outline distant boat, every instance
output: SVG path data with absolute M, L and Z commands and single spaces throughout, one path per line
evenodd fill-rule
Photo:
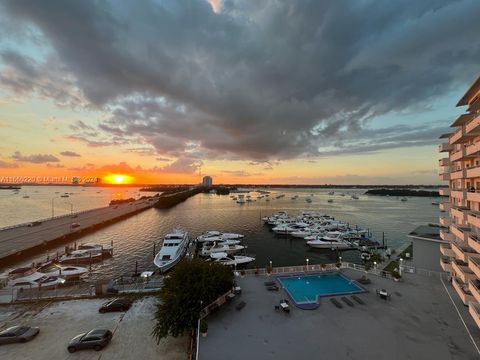
M 404 197 L 402 198 L 401 199 L 402 202 L 406 202 L 407 200 L 408 199 Z
M 333 203 L 333 199 L 329 199 L 328 201 L 329 203 Z
M 356 195 L 352 195 L 351 198 L 357 200 L 360 198 Z
M 25 195 L 21 198 L 26 198 L 24 199 L 29 198 L 31 197 L 27 195 Z
M 68 198 L 70 196 L 68 194 L 64 194 L 59 197 L 65 198 Z
M 308 203 L 311 203 L 312 201 L 313 200 L 309 197 L 308 197 L 304 200 Z
M 432 205 L 437 206 L 440 204 L 437 202 L 432 202 Z

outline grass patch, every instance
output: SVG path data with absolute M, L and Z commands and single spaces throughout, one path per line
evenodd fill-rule
M 391 273 L 394 269 L 399 267 L 399 261 L 395 260 L 392 260 L 384 269 L 384 271 L 387 272 Z

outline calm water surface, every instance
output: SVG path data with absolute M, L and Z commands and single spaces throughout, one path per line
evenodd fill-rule
M 381 242 L 384 231 L 388 247 L 397 248 L 409 240 L 405 235 L 419 225 L 438 222 L 439 210 L 431 203 L 439 199 L 431 198 L 409 198 L 407 202 L 402 202 L 396 197 L 363 196 L 364 190 L 340 190 L 333 196 L 327 195 L 330 190 L 286 189 L 273 191 L 271 197 L 281 193 L 286 197 L 268 202 L 263 199 L 241 205 L 236 203 L 230 197 L 207 194 L 199 194 L 169 210 L 150 209 L 84 237 L 76 242 L 94 242 L 104 244 L 114 243 L 114 257 L 93 266 L 92 277 L 128 275 L 134 272 L 136 260 L 139 271 L 153 270 L 154 244 L 158 250 L 164 235 L 176 226 L 184 227 L 193 238 L 208 229 L 244 233 L 248 254 L 256 256 L 256 261 L 249 267 L 265 267 L 271 259 L 274 266 L 296 265 L 305 264 L 307 257 L 311 264 L 335 260 L 338 254 L 327 251 L 309 249 L 304 240 L 276 235 L 260 219 L 277 211 L 284 210 L 296 215 L 304 210 L 315 210 L 370 230 L 375 238 Z M 137 197 L 148 193 L 139 193 L 137 189 L 87 188 L 83 191 L 77 187 L 24 187 L 17 196 L 10 191 L 0 191 L 0 227 L 51 216 L 51 197 L 57 197 L 54 201 L 56 215 L 70 213 L 72 203 L 75 211 L 107 205 L 111 199 L 123 197 Z M 358 253 L 354 251 L 342 252 L 342 259 L 358 261 Z M 27 260 L 25 264 L 45 258 L 47 253 Z M 65 192 L 74 192 L 68 199 L 58 197 Z M 313 203 L 307 203 L 304 198 L 313 193 Z M 361 198 L 355 201 L 349 197 L 355 192 Z M 299 195 L 299 199 L 291 200 L 292 195 Z M 22 198 L 23 193 L 28 193 L 29 199 Z M 348 195 L 344 197 L 339 196 L 340 191 Z M 334 199 L 333 203 L 326 202 L 330 198 Z M 256 198 L 256 193 L 251 193 L 252 197 Z M 49 255 L 56 254 L 53 249 Z

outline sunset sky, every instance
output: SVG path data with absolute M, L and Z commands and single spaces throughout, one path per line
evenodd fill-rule
M 33 1 L 2 1 L 0 9 L 0 176 L 104 177 L 114 174 L 129 175 L 123 181 L 141 183 L 197 183 L 200 174 L 213 176 L 215 183 L 374 184 L 438 183 L 438 138 L 464 109 L 454 107 L 456 102 L 480 73 L 479 20 L 480 0 L 450 1 L 266 1 L 214 0 L 182 1 Z

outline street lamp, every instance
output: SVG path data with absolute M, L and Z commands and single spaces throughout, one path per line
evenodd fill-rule
M 402 274 L 402 269 L 403 265 L 402 267 L 403 263 L 403 258 L 400 258 L 399 273 L 401 276 Z
M 341 264 L 342 260 L 342 257 L 340 255 L 339 257 L 339 261 Z
M 378 262 L 374 261 L 374 269 L 376 269 L 377 265 L 377 263 Z
M 308 273 L 309 260 L 307 257 L 306 262 L 307 267 L 307 271 Z

